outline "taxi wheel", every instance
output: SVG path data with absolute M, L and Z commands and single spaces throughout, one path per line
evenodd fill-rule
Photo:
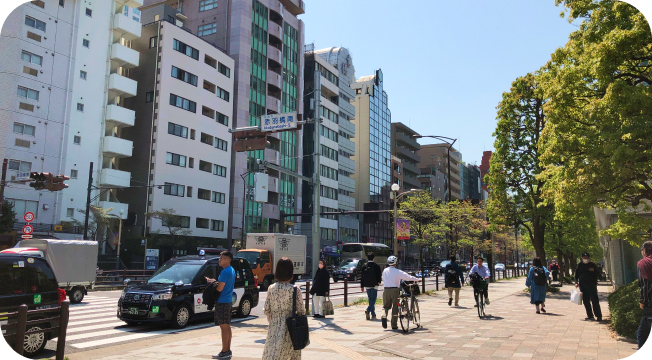
M 237 316 L 241 318 L 247 317 L 250 315 L 252 306 L 252 302 L 250 297 L 248 296 L 244 296 L 246 297 L 243 297 L 238 308 L 237 312 Z
M 189 322 L 191 314 L 190 308 L 185 304 L 180 304 L 176 309 L 173 314 L 172 321 L 175 328 L 181 329 L 186 327 Z
M 25 335 L 23 348 L 24 350 L 24 354 L 28 356 L 32 356 L 37 354 L 42 351 L 45 346 L 47 342 L 45 337 L 45 333 L 29 334 L 30 331 L 42 330 L 43 328 L 39 326 L 34 325 L 27 328 Z
M 74 288 L 69 294 L 69 298 L 71 303 L 79 303 L 83 300 L 84 296 L 84 292 L 83 289 L 79 288 Z

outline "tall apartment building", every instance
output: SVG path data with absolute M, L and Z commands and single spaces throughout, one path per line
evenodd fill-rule
M 430 144 L 428 145 L 421 145 L 421 149 L 417 152 L 421 159 L 421 167 L 426 168 L 431 168 L 440 169 L 448 175 L 448 144 Z M 450 150 L 450 155 L 451 198 L 454 200 L 462 200 L 462 181 L 460 169 L 460 164 L 462 160 L 462 154 L 453 147 Z M 446 184 L 446 191 L 448 191 L 448 184 Z M 448 198 L 448 193 L 446 193 L 446 201 Z
M 414 136 L 419 134 L 404 124 L 399 122 L 395 122 L 391 124 L 391 141 L 392 155 L 397 157 L 402 161 L 403 175 L 403 182 L 402 187 L 403 191 L 408 191 L 412 189 L 418 189 L 422 186 L 417 178 L 421 173 L 419 169 L 420 158 L 417 151 L 421 148 Z
M 465 189 L 465 194 L 467 194 L 467 199 L 482 200 L 480 175 L 481 173 L 480 169 L 477 165 L 469 164 L 465 166 L 467 167 L 466 172 L 468 175 L 468 186 L 466 190 Z
M 316 51 L 313 44 L 306 46 L 305 61 L 305 110 L 306 118 L 321 119 L 320 132 L 319 169 L 315 169 L 314 154 L 314 125 L 308 124 L 304 127 L 303 146 L 305 156 L 303 166 L 304 176 L 313 177 L 315 171 L 319 171 L 320 179 L 320 212 L 355 211 L 355 200 L 352 196 L 355 191 L 355 180 L 351 178 L 355 171 L 355 165 L 351 158 L 355 153 L 355 144 L 351 139 L 355 139 L 355 125 L 351 122 L 355 115 L 355 107 L 350 103 L 355 96 L 350 84 L 356 80 L 348 49 L 342 48 L 330 48 Z M 358 223 L 356 216 L 346 215 L 327 215 L 320 218 L 320 250 L 325 246 L 335 246 L 337 241 L 346 242 L 358 242 Z M 303 210 L 312 209 L 313 199 L 313 187 L 304 182 L 303 191 Z M 308 235 L 312 245 L 312 219 L 304 216 L 300 233 Z M 317 97 L 315 78 L 319 72 L 319 82 L 320 98 Z M 319 103 L 319 110 L 314 107 Z
M 176 11 L 165 15 L 166 20 L 182 26 L 205 41 L 225 50 L 235 62 L 232 71 L 235 87 L 232 98 L 233 106 L 233 117 L 230 124 L 235 128 L 259 125 L 261 115 L 291 112 L 303 113 L 303 68 L 304 24 L 296 17 L 305 12 L 305 6 L 302 0 L 145 0 L 143 9 L 164 3 Z M 270 145 L 267 149 L 242 153 L 232 153 L 230 196 L 231 210 L 229 214 L 229 239 L 239 239 L 243 236 L 242 227 L 244 217 L 244 230 L 284 231 L 293 228 L 296 220 L 292 218 L 281 219 L 281 212 L 288 214 L 301 213 L 301 184 L 297 177 L 269 169 L 268 203 L 253 202 L 253 167 L 256 159 L 262 159 L 278 165 L 292 173 L 301 173 L 303 152 L 301 140 L 302 130 L 275 133 L 268 137 Z
M 392 182 L 391 131 L 391 113 L 388 107 L 388 96 L 384 89 L 382 70 L 378 69 L 374 75 L 361 77 L 352 86 L 356 94 L 355 103 L 356 113 L 353 122 L 357 129 L 355 140 L 356 154 L 351 158 L 355 163 L 356 168 L 354 178 L 358 188 L 355 194 L 356 210 L 374 209 L 383 210 L 390 210 L 390 204 L 389 194 Z M 364 216 L 359 216 L 360 224 L 361 241 L 382 243 L 392 246 L 392 225 L 388 214 L 380 214 L 377 222 L 364 224 Z
M 480 167 L 479 166 L 481 173 L 481 186 L 483 190 L 488 192 L 487 182 L 486 181 L 485 176 L 489 173 L 490 169 L 490 160 L 492 155 L 492 151 L 484 151 L 483 154 Z
M 447 200 L 446 193 L 447 195 L 447 175 L 442 168 L 428 167 L 420 167 L 421 174 L 416 178 L 419 180 L 421 189 L 429 190 L 433 199 L 443 201 Z M 423 166 L 422 164 L 419 165 Z
M 233 109 L 232 98 L 234 83 L 231 71 L 235 62 L 222 50 L 165 19 L 144 25 L 141 39 L 133 42 L 133 47 L 141 53 L 141 67 L 132 72 L 132 76 L 139 81 L 138 95 L 128 101 L 127 105 L 136 111 L 136 125 L 125 132 L 126 138 L 135 142 L 134 156 L 123 163 L 132 174 L 132 182 L 153 187 L 128 189 L 122 192 L 122 200 L 129 203 L 135 222 L 137 234 L 170 234 L 161 219 L 145 218 L 143 214 L 173 208 L 178 215 L 180 227 L 189 229 L 193 241 L 185 243 L 185 247 L 177 246 L 176 253 L 163 256 L 182 255 L 199 246 L 215 247 L 228 245 L 228 214 L 230 207 L 229 195 L 232 147 L 230 130 Z M 166 4 L 142 10 L 146 18 L 164 19 L 163 15 L 170 10 Z
M 31 171 L 70 175 L 69 188 L 59 192 L 36 191 L 26 185 L 10 184 L 4 194 L 13 203 L 20 219 L 26 210 L 36 214 L 36 223 L 50 225 L 75 221 L 83 222 L 83 215 L 76 210 L 86 207 L 89 167 L 93 163 L 93 185 L 100 188 L 130 185 L 131 174 L 122 168 L 122 161 L 132 155 L 132 142 L 123 138 L 123 129 L 134 125 L 134 112 L 123 107 L 125 99 L 136 95 L 137 82 L 130 78 L 130 71 L 139 65 L 139 54 L 131 48 L 131 42 L 141 36 L 140 14 L 136 7 L 142 5 L 142 0 L 112 0 L 94 1 L 68 0 L 42 0 L 23 4 L 13 11 L 3 25 L 0 41 L 0 89 L 4 95 L 0 101 L 0 133 L 4 134 L 0 142 L 0 157 L 9 158 L 8 180 Z M 117 200 L 115 190 L 102 191 L 93 204 L 105 208 L 112 208 L 111 213 L 126 218 L 129 207 Z M 79 234 L 57 234 L 62 237 L 79 238 Z

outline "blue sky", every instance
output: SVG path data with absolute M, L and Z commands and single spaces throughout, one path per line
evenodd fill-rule
M 423 135 L 440 135 L 459 139 L 456 146 L 462 153 L 464 162 L 480 164 L 483 150 L 493 150 L 496 109 L 504 91 L 508 91 L 512 81 L 518 77 L 537 70 L 548 61 L 552 52 L 566 43 L 570 33 L 579 28 L 559 17 L 562 7 L 555 7 L 554 0 L 454 0 L 450 1 L 432 0 L 306 0 L 306 13 L 300 16 L 306 25 L 305 43 L 315 43 L 316 49 L 337 46 L 347 47 L 351 51 L 357 77 L 373 74 L 375 69 L 382 68 L 393 122 L 402 122 Z M 424 138 L 422 144 L 433 143 Z

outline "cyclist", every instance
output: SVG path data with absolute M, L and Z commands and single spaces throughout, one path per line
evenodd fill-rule
M 469 278 L 472 274 L 476 273 L 483 279 L 488 282 L 490 275 L 490 271 L 487 267 L 483 265 L 483 260 L 481 257 L 477 257 L 477 264 L 473 266 L 469 274 Z M 485 300 L 485 304 L 489 305 L 490 303 L 488 296 L 488 285 L 484 287 L 483 293 Z M 477 303 L 475 306 L 477 307 Z
M 419 279 L 410 275 L 403 271 L 396 268 L 397 261 L 397 257 L 392 255 L 387 258 L 388 267 L 384 269 L 382 276 L 383 284 L 384 282 L 383 299 L 384 315 L 382 318 L 382 324 L 383 328 L 387 328 L 387 315 L 390 309 L 392 310 L 391 326 L 393 330 L 398 329 L 398 304 L 400 296 L 399 288 L 401 280 L 408 281 L 418 281 Z

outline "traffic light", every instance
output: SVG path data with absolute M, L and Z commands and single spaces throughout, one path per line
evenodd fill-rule
M 36 190 L 41 190 L 48 189 L 50 186 L 52 179 L 52 174 L 50 173 L 46 173 L 30 172 L 30 178 L 34 181 L 30 183 L 30 187 L 32 187 Z
M 68 188 L 68 184 L 64 184 L 63 181 L 69 180 L 69 176 L 60 175 L 58 175 L 52 179 L 52 182 L 50 187 L 49 188 L 50 191 L 59 191 Z

